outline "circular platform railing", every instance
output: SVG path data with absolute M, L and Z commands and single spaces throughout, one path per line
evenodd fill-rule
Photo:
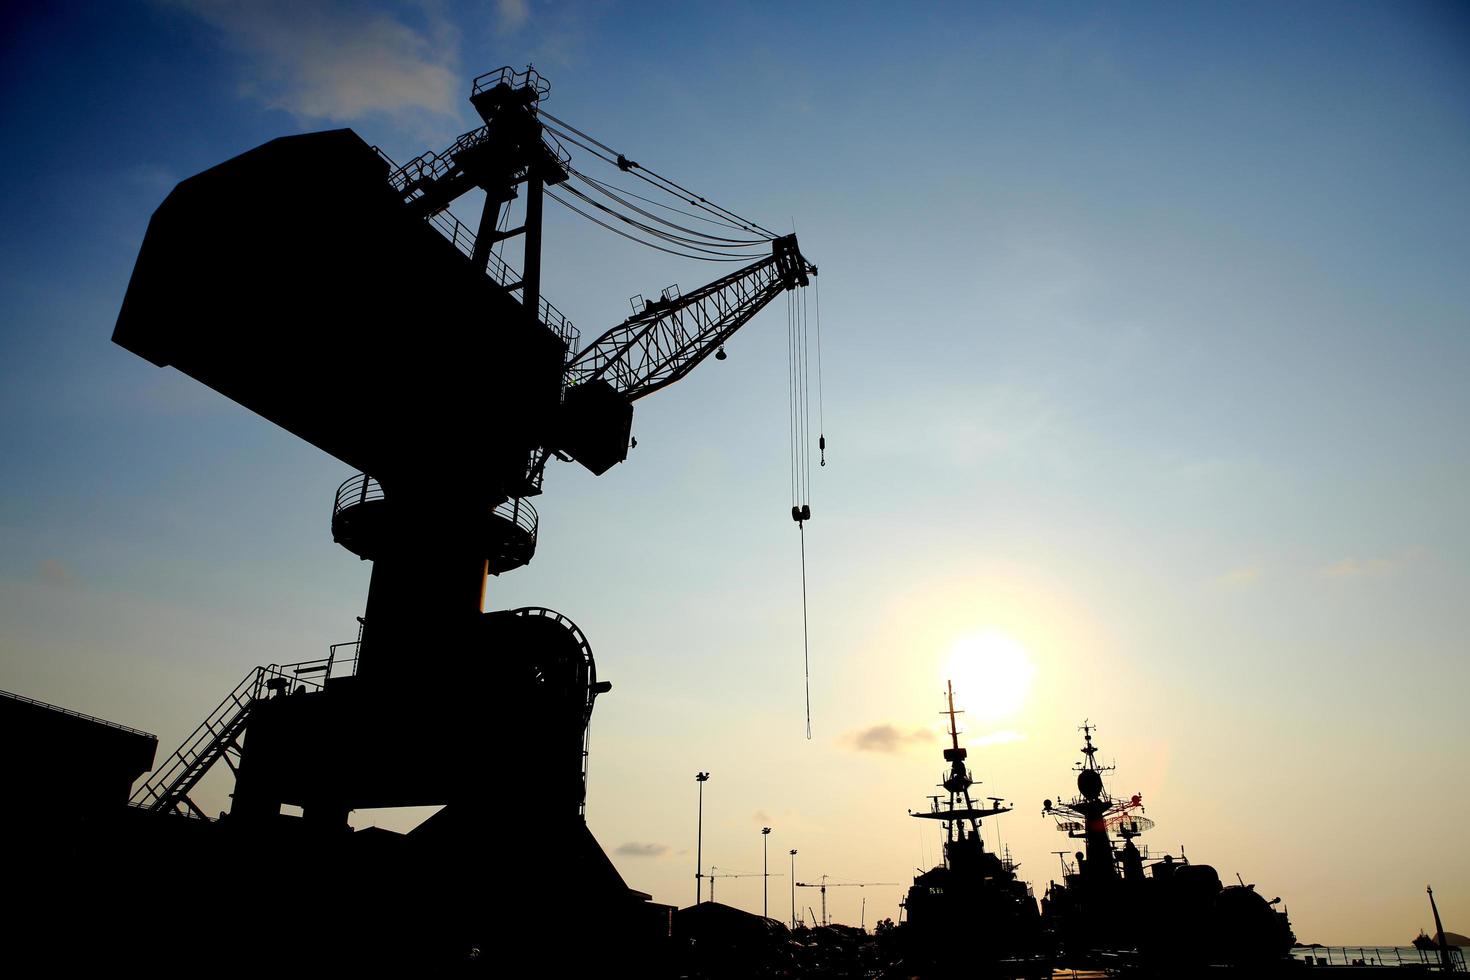
M 534 539 L 538 529 L 538 514 L 529 502 L 521 498 L 512 498 L 493 508 L 492 512 L 495 516 L 512 524 Z
M 383 490 L 378 481 L 363 473 L 359 473 L 346 481 L 338 488 L 333 509 L 334 520 L 341 511 L 348 507 L 371 501 L 384 500 Z
M 529 563 L 536 549 L 538 526 L 538 515 L 530 503 L 520 498 L 512 498 L 495 507 L 491 513 L 501 524 L 502 529 L 489 557 L 489 571 L 494 575 Z
M 382 487 L 377 480 L 365 474 L 357 474 L 340 484 L 335 497 L 331 523 L 334 540 L 359 556 L 368 559 L 376 558 L 387 516 L 382 506 L 386 498 Z M 539 518 L 535 508 L 524 498 L 510 498 L 491 508 L 488 521 L 476 521 L 467 532 L 484 542 L 490 572 L 497 574 L 528 564 L 536 549 Z

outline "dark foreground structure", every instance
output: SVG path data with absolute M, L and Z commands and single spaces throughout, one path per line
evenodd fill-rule
M 540 295 L 542 198 L 579 177 L 541 109 L 550 87 L 536 72 L 503 69 L 475 79 L 471 100 L 484 125 L 400 168 L 348 129 L 277 139 L 180 183 L 152 217 L 112 339 L 157 366 L 177 369 L 362 472 L 339 487 L 330 515 L 333 539 L 374 568 L 357 637 L 319 660 L 254 668 L 126 804 L 124 787 L 149 766 L 135 758 L 106 781 L 108 794 L 59 818 L 29 810 L 11 821 L 30 855 L 12 879 L 11 894 L 32 896 L 15 932 L 29 957 L 111 967 L 147 948 L 159 967 L 406 967 L 442 971 L 500 968 L 507 941 L 555 975 L 658 975 L 667 969 L 673 911 L 628 888 L 584 823 L 587 730 L 595 700 L 611 686 L 599 679 L 589 641 L 567 616 L 539 607 L 484 611 L 487 579 L 526 565 L 535 555 L 539 521 L 532 503 L 553 456 L 601 473 L 627 457 L 634 401 L 683 377 L 773 299 L 816 274 L 791 237 L 737 225 L 756 260 L 696 291 L 667 290 L 583 348 L 571 323 Z M 355 808 L 443 806 L 414 832 L 351 831 L 346 818 Z M 222 765 L 235 780 L 228 814 L 206 814 L 191 795 L 207 772 Z M 446 209 L 471 190 L 484 196 L 480 228 L 471 232 Z M 523 266 L 515 271 L 496 252 L 518 239 Z M 519 227 L 506 227 L 516 199 L 525 202 Z M 619 156 L 620 172 L 643 169 Z

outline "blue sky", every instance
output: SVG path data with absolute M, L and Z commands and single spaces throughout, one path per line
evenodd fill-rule
M 1001 832 L 1042 887 L 1054 836 L 1034 812 L 1064 781 L 1084 715 L 1159 823 L 1160 840 L 1284 896 L 1304 940 L 1402 943 L 1424 922 L 1422 882 L 1433 880 L 1450 928 L 1470 915 L 1470 856 L 1448 827 L 1464 806 L 1470 531 L 1462 515 L 1470 458 L 1470 18 L 1460 4 L 1098 5 L 255 4 L 187 2 L 33 5 L 8 16 L 0 46 L 0 134 L 10 150 L 0 220 L 0 687 L 136 724 L 174 745 L 254 663 L 306 659 L 354 632 L 369 570 L 329 541 L 331 491 L 351 471 L 172 371 L 159 371 L 108 341 L 148 216 L 176 181 L 278 135 L 348 125 L 401 161 L 470 129 L 469 79 L 498 65 L 534 63 L 554 84 L 548 109 L 664 174 L 800 240 L 821 271 L 828 467 L 816 473 L 809 530 L 816 739 L 802 736 L 797 550 L 787 508 L 784 336 L 771 310 L 685 381 L 638 404 L 634 455 L 601 479 L 568 465 L 549 471 L 538 559 L 490 586 L 488 606 L 552 605 L 582 625 L 615 687 L 594 718 L 590 823 L 608 850 L 644 843 L 643 856 L 613 854 L 630 883 L 671 902 L 689 901 L 695 770 L 712 770 L 704 851 L 717 866 L 751 871 L 766 822 L 776 848 L 801 847 L 808 874 L 904 882 L 926 847 L 903 811 L 920 804 L 940 761 L 930 740 L 948 652 L 962 636 L 998 630 L 1022 645 L 1037 669 L 1023 706 L 1006 718 L 972 719 L 982 779 L 1019 803 Z M 627 296 L 712 279 L 721 270 L 645 252 L 555 209 L 548 213 L 545 292 L 590 337 L 625 316 Z M 721 899 L 759 908 L 755 885 L 722 882 Z M 860 736 L 886 725 L 905 735 L 874 753 Z

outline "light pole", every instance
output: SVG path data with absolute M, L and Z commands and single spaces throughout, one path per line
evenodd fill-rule
M 697 832 L 696 904 L 700 904 L 702 900 L 702 798 L 703 785 L 711 775 L 707 772 L 698 772 L 695 777 L 699 785 L 699 802 Z
M 796 920 L 794 900 L 795 877 L 794 868 L 794 859 L 798 852 L 795 848 L 789 851 L 791 859 L 791 883 L 790 887 L 791 893 L 791 916 L 792 928 L 796 929 Z
M 761 832 L 763 840 L 763 917 L 768 918 L 768 886 L 769 882 L 768 861 L 768 838 L 772 828 L 764 827 Z

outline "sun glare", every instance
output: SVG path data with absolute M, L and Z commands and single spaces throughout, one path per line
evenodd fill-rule
M 956 707 L 965 710 L 972 720 L 983 722 L 999 721 L 1014 715 L 1024 706 L 1036 669 L 1025 648 L 1012 637 L 999 631 L 989 630 L 964 636 L 955 641 L 946 660 L 944 679 L 954 683 Z

